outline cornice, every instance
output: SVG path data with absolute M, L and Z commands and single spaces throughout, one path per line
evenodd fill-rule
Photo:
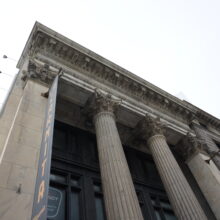
M 205 112 L 202 110 L 198 110 L 196 113 L 197 118 L 198 118 L 202 120 L 203 120 L 209 124 L 210 124 L 219 129 L 220 129 L 220 123 L 219 119 L 218 119 L 215 117 L 206 112 Z
M 39 53 L 41 53 L 54 59 L 72 68 L 79 70 L 79 71 L 94 77 L 99 80 L 135 98 L 156 109 L 182 121 L 187 122 L 191 120 L 193 114 L 188 108 L 181 105 L 181 103 L 177 103 L 176 100 L 173 100 L 166 96 L 146 86 L 142 83 L 130 78 L 126 76 L 122 73 L 114 69 L 107 66 L 93 58 L 92 57 L 80 52 L 75 49 L 40 32 L 38 35 L 36 35 L 35 47 L 32 47 L 33 52 L 33 57 Z
M 220 120 L 217 118 L 206 112 L 190 103 L 184 100 L 185 103 L 192 106 L 190 107 L 195 110 L 193 111 L 196 112 L 195 117 L 195 119 L 197 119 L 199 123 L 201 122 L 206 124 L 208 128 L 209 124 L 210 125 L 212 126 L 219 131 L 220 131 Z M 207 130 L 206 130 L 207 132 L 211 133 L 213 132 L 211 132 Z
M 40 53 L 49 57 L 69 67 L 77 70 L 94 78 L 99 81 L 112 87 L 154 108 L 179 120 L 185 123 L 189 123 L 196 115 L 197 113 L 194 108 L 190 108 L 190 105 L 171 95 L 146 81 L 100 56 L 48 28 L 38 23 L 36 23 L 34 27 L 17 66 L 19 67 L 22 65 L 22 61 L 25 56 L 29 56 L 32 59 L 36 57 Z M 214 124 L 220 124 L 215 121 Z

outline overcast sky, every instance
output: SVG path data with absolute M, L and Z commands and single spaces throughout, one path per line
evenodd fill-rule
M 16 71 L 16 62 L 11 59 L 2 59 L 3 53 L 14 59 L 18 60 L 33 26 L 36 20 L 67 37 L 108 59 L 172 94 L 185 99 L 220 119 L 220 102 L 219 98 L 220 70 L 220 0 L 214 0 L 142 0 L 108 0 L 84 0 L 58 1 L 40 0 L 36 1 L 26 0 L 13 1 L 6 0 L 1 2 L 0 25 L 1 29 L 0 40 L 0 71 L 13 75 Z M 0 74 L 0 103 L 1 103 L 12 78 L 5 74 Z

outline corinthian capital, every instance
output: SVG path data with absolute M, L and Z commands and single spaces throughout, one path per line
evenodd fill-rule
M 139 122 L 135 130 L 136 132 L 134 133 L 139 133 L 140 136 L 141 134 L 141 138 L 145 138 L 143 139 L 147 140 L 151 137 L 155 135 L 163 135 L 164 133 L 165 124 L 160 121 L 160 118 L 155 118 L 155 119 L 147 114 L 146 114 L 144 118 Z
M 186 140 L 188 144 L 188 150 L 187 152 L 188 156 L 198 151 L 202 151 L 204 152 L 206 148 L 206 144 L 205 141 L 202 140 L 196 137 L 194 137 L 189 133 L 187 133 Z
M 120 105 L 122 101 L 119 99 L 117 99 L 113 98 L 111 94 L 102 92 L 99 90 L 95 90 L 95 92 L 87 101 L 83 109 L 82 108 L 82 113 L 86 118 L 87 121 L 92 121 L 92 118 L 96 115 L 101 112 L 109 112 L 113 114 L 118 106 Z
M 195 154 L 198 152 L 202 152 L 205 153 L 206 147 L 206 143 L 202 140 L 194 136 L 193 136 L 189 133 L 187 133 L 187 134 L 182 140 L 176 147 L 177 152 L 186 160 L 190 158 Z
M 95 112 L 94 113 L 96 114 L 100 112 L 109 112 L 114 113 L 114 112 L 119 105 L 121 104 L 121 100 L 117 99 L 114 99 L 111 94 L 104 94 L 103 92 L 96 90 L 95 93 L 95 103 L 94 108 Z

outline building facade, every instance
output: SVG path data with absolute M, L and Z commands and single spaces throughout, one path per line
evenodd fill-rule
M 188 220 L 220 220 L 220 157 L 218 153 L 220 148 L 220 120 L 189 103 L 175 97 L 89 50 L 37 22 L 36 22 L 24 49 L 17 66 L 19 70 L 15 85 L 12 89 L 0 120 L 0 220 L 35 219 L 72 220 L 167 220 L 171 219 Z

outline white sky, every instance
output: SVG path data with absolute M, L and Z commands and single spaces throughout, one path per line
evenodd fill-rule
M 26 0 L 15 1 L 7 0 L 1 2 L 0 25 L 1 29 L 0 38 L 0 70 L 11 75 L 16 73 L 16 61 L 2 59 L 2 55 L 5 54 L 14 59 L 18 60 L 33 26 L 36 20 L 93 51 L 110 60 L 172 94 L 177 95 L 181 98 L 185 97 L 188 101 L 220 119 L 220 105 L 219 94 L 220 72 L 220 0 L 214 0 L 146 0 L 111 0 L 107 1 L 103 0 L 64 0 L 60 1 L 40 0 L 36 1 Z M 11 77 L 0 73 L 0 104 L 6 92 L 5 88 L 9 86 Z

